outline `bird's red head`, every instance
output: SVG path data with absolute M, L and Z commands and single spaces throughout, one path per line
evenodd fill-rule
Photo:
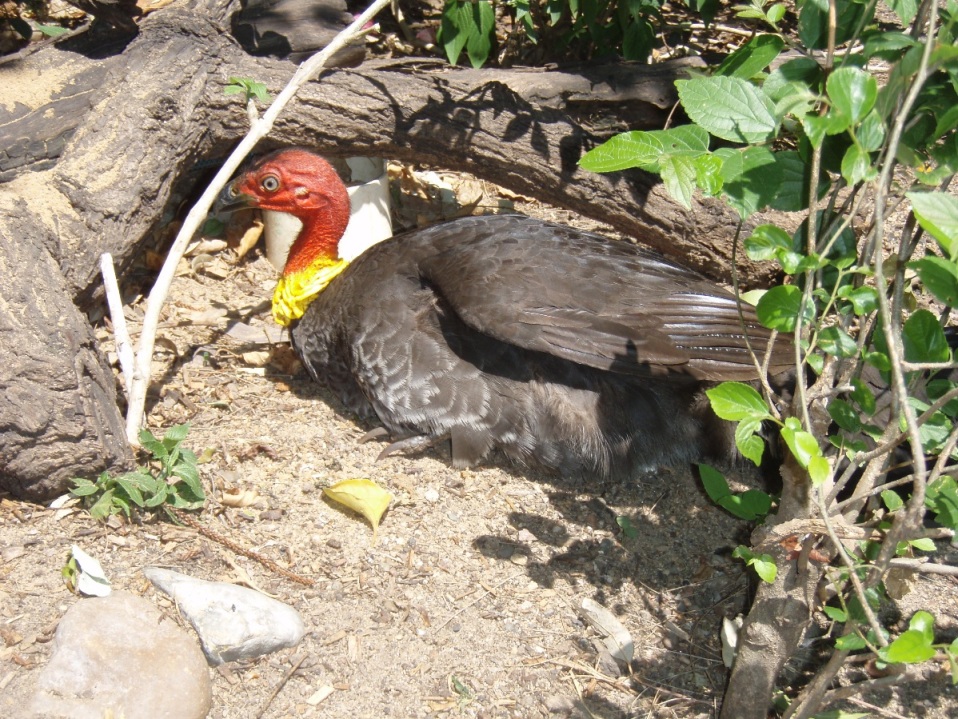
M 232 182 L 227 191 L 233 207 L 243 205 L 293 214 L 303 222 L 303 228 L 290 250 L 283 275 L 304 271 L 317 261 L 334 261 L 338 259 L 338 244 L 348 224 L 350 209 L 349 198 L 342 180 L 328 162 L 307 150 L 293 148 L 278 151 L 265 156 Z

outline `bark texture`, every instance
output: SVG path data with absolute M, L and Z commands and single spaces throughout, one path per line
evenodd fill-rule
M 208 169 L 248 128 L 242 97 L 223 93 L 230 76 L 256 78 L 277 94 L 294 70 L 288 61 L 247 55 L 229 35 L 230 18 L 239 5 L 228 0 L 207 0 L 182 9 L 172 5 L 143 18 L 137 36 L 109 52 L 84 50 L 82 36 L 0 67 L 0 210 L 0 261 L 8 279 L 0 312 L 4 341 L 0 350 L 0 390 L 9 400 L 0 411 L 0 486 L 20 496 L 41 499 L 64 489 L 66 479 L 130 461 L 110 370 L 98 354 L 90 326 L 82 313 L 101 300 L 98 260 L 103 251 L 114 254 L 120 278 L 207 177 Z M 727 279 L 737 218 L 717 203 L 698 200 L 690 212 L 669 201 L 653 177 L 637 171 L 598 176 L 578 169 L 579 158 L 603 138 L 576 119 L 607 114 L 610 107 L 632 127 L 660 127 L 675 100 L 673 82 L 682 65 L 651 68 L 633 65 L 541 71 L 474 71 L 431 62 L 380 61 L 331 71 L 305 89 L 272 133 L 272 145 L 306 144 L 333 156 L 375 155 L 470 172 L 513 190 L 608 222 L 621 231 L 696 269 Z M 767 278 L 745 263 L 739 267 L 757 285 Z

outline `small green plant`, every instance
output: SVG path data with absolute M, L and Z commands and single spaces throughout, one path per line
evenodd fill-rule
M 584 60 L 613 52 L 628 60 L 646 61 L 653 48 L 655 39 L 655 24 L 662 0 L 548 0 L 543 3 L 533 3 L 528 0 L 503 0 L 501 5 L 514 19 L 513 37 L 524 39 L 534 45 L 543 42 L 561 53 Z M 437 38 L 450 64 L 457 64 L 464 50 L 473 67 L 479 68 L 486 63 L 494 45 L 496 30 L 496 10 L 491 0 L 446 0 Z M 703 15 L 713 6 L 706 0 Z
M 745 546 L 739 546 L 733 552 L 732 557 L 745 561 L 747 566 L 753 567 L 761 579 L 768 583 L 773 583 L 777 576 L 777 566 L 775 560 L 771 555 L 755 553 Z
M 704 487 L 711 500 L 735 516 L 748 521 L 763 521 L 773 505 L 771 495 L 759 490 L 750 490 L 740 493 L 733 493 L 723 475 L 711 466 L 699 463 L 698 470 Z
M 732 9 L 736 11 L 736 17 L 747 19 L 755 19 L 766 23 L 774 29 L 779 30 L 778 24 L 784 18 L 786 11 L 786 7 L 783 3 L 775 2 L 774 3 L 769 0 L 750 0 L 749 4 L 734 5 Z
M 254 97 L 261 102 L 265 103 L 269 101 L 270 97 L 265 84 L 256 81 L 250 78 L 229 77 L 229 84 L 225 87 L 224 91 L 226 95 L 244 94 L 244 104 L 249 102 Z
M 146 466 L 114 477 L 103 471 L 95 481 L 79 478 L 72 479 L 75 486 L 70 494 L 82 498 L 94 518 L 100 521 L 121 513 L 130 518 L 135 507 L 142 509 L 151 509 L 166 505 L 179 509 L 189 510 L 201 508 L 205 501 L 205 494 L 199 477 L 196 454 L 181 445 L 189 430 L 189 423 L 171 427 L 162 439 L 157 439 L 149 430 L 143 429 L 138 436 L 142 445 L 153 456 Z

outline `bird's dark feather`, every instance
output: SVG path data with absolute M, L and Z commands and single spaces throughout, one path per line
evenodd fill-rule
M 471 217 L 402 235 L 371 248 L 356 260 L 315 299 L 291 332 L 295 347 L 313 376 L 337 392 L 348 408 L 364 416 L 376 415 L 397 438 L 421 435 L 450 438 L 456 465 L 474 464 L 495 447 L 520 460 L 536 462 L 563 471 L 623 471 L 728 451 L 730 431 L 707 410 L 702 381 L 756 378 L 744 341 L 737 303 L 732 295 L 700 276 L 628 244 L 519 216 Z M 769 336 L 746 305 L 742 310 L 753 347 L 761 354 Z M 779 352 L 772 367 L 788 362 Z

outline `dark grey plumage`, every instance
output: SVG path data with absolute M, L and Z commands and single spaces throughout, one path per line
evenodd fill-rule
M 728 458 L 734 451 L 731 428 L 712 414 L 702 389 L 724 379 L 749 381 L 757 376 L 746 348 L 736 298 L 707 279 L 631 245 L 521 216 L 489 216 L 462 219 L 405 234 L 370 248 L 317 296 L 290 333 L 295 347 L 312 376 L 335 392 L 349 409 L 364 417 L 378 417 L 402 449 L 449 437 L 455 466 L 474 465 L 496 447 L 521 462 L 536 463 L 564 472 L 628 473 L 658 465 L 711 457 Z M 769 336 L 746 305 L 743 310 L 752 346 L 761 357 Z M 791 358 L 780 341 L 772 362 L 773 371 L 785 368 Z

